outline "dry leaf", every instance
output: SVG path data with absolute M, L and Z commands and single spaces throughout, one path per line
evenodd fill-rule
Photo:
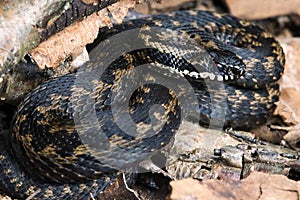
M 272 175 L 260 172 L 253 172 L 250 176 L 243 180 L 239 181 L 230 181 L 210 180 L 201 182 L 190 178 L 178 181 L 172 181 L 170 184 L 172 188 L 172 192 L 169 199 L 176 200 L 185 200 L 216 199 L 220 200 L 239 199 L 255 200 L 258 199 L 263 200 L 280 199 L 284 199 L 295 200 L 299 199 L 300 193 L 300 183 L 295 181 L 290 180 L 284 176 L 280 175 Z
M 106 9 L 99 10 L 100 11 L 89 16 L 84 20 L 79 22 L 76 22 L 71 25 L 67 27 L 62 31 L 49 38 L 49 39 L 42 43 L 36 48 L 29 52 L 39 67 L 43 69 L 46 67 L 50 68 L 55 67 L 61 62 L 68 57 L 71 56 L 74 58 L 81 54 L 86 44 L 90 43 L 97 37 L 98 31 L 100 27 L 108 26 L 112 25 Z
M 271 0 L 252 0 L 248 1 L 242 0 L 226 0 L 226 2 L 229 8 L 231 13 L 236 16 L 246 19 L 261 19 L 276 16 L 283 15 L 291 13 L 296 13 L 300 14 L 300 1 L 298 0 L 275 0 L 277 1 Z
M 300 148 L 296 145 L 300 139 L 300 109 L 299 111 L 300 105 L 300 56 L 299 58 L 300 50 L 300 38 L 290 38 L 288 39 L 281 39 L 280 41 L 284 49 L 286 57 L 286 62 L 284 74 L 281 79 L 280 83 L 280 87 L 281 93 L 280 98 L 277 109 L 276 109 L 275 113 L 282 117 L 285 123 L 287 124 L 296 125 L 289 128 L 289 132 L 284 138 L 286 142 L 287 142 L 295 149 Z
M 108 14 L 108 10 L 109 10 L 113 17 L 116 22 L 121 23 L 123 19 L 126 15 L 129 8 L 133 8 L 137 2 L 134 0 L 122 0 L 110 6 L 106 9 L 103 9 L 87 17 L 83 20 L 72 24 L 40 44 L 37 48 L 33 49 L 30 53 L 33 58 L 40 68 L 43 69 L 46 67 L 51 68 L 55 67 L 64 60 L 69 57 L 75 58 L 82 53 L 83 48 L 88 44 L 94 41 L 95 38 L 97 37 L 99 28 L 104 27 L 111 27 L 112 23 Z
M 127 14 L 129 9 L 131 9 L 135 7 L 136 3 L 136 1 L 130 0 L 121 0 L 121 1 L 114 4 L 108 7 L 108 9 L 112 15 L 113 18 L 117 24 L 118 24 L 122 23 L 123 19 Z

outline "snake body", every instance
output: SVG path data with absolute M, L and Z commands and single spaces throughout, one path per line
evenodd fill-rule
M 12 197 L 23 199 L 34 194 L 33 199 L 79 199 L 97 195 L 117 176 L 119 171 L 132 168 L 168 144 L 178 129 L 181 120 L 185 117 L 180 110 L 181 104 L 174 89 L 155 83 L 162 76 L 162 82 L 174 81 L 174 76 L 169 79 L 167 75 L 174 74 L 179 88 L 181 79 L 185 79 L 194 93 L 197 100 L 197 105 L 186 105 L 188 110 L 194 109 L 201 125 L 206 125 L 212 120 L 224 120 L 222 126 L 240 129 L 252 129 L 264 123 L 274 111 L 279 92 L 277 81 L 283 73 L 284 55 L 279 43 L 266 31 L 255 25 L 226 14 L 222 15 L 205 11 L 180 11 L 169 14 L 162 14 L 134 20 L 100 31 L 102 41 L 107 42 L 106 50 L 98 46 L 91 54 L 91 61 L 86 64 L 76 73 L 67 75 L 45 82 L 28 94 L 19 106 L 10 133 L 1 135 L 0 148 L 0 160 L 1 188 Z M 135 82 L 132 78 L 137 73 L 133 70 L 144 64 L 149 64 L 142 73 L 147 82 L 133 89 L 129 86 Z M 121 104 L 125 105 L 133 125 L 121 118 L 118 125 L 114 111 Z M 127 30 L 138 29 L 129 33 L 133 39 L 121 44 L 115 36 Z M 142 43 L 143 48 L 118 53 L 119 49 L 138 42 Z M 152 118 L 149 113 L 155 104 L 165 109 L 163 114 L 154 109 Z M 226 104 L 212 107 L 212 96 Z M 107 68 L 101 69 L 106 61 L 110 64 Z M 109 60 L 114 52 L 116 60 Z M 129 134 L 125 130 L 131 130 L 137 134 Z M 152 28 L 159 28 L 159 31 L 151 32 Z M 193 55 L 203 55 L 195 60 Z M 176 31 L 177 40 L 172 40 Z M 211 82 L 218 83 L 208 88 Z M 155 75 L 146 73 L 153 70 Z M 125 110 L 121 108 L 117 113 L 121 113 Z M 130 98 L 125 97 L 127 93 L 131 94 Z M 120 122 L 125 127 L 119 128 Z M 192 47 L 189 44 L 199 44 Z M 112 104 L 116 100 L 118 104 Z

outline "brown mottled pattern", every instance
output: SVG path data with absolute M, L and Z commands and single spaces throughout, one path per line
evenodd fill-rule
M 148 48 L 133 52 L 123 53 L 103 74 L 103 79 L 97 73 L 97 68 L 105 62 L 99 58 L 109 56 L 109 52 L 100 51 L 82 68 L 89 73 L 89 77 L 80 72 L 60 77 L 44 83 L 27 96 L 20 105 L 10 134 L 0 135 L 0 188 L 13 197 L 24 199 L 29 197 L 35 199 L 80 199 L 98 195 L 110 183 L 115 179 L 121 169 L 132 166 L 142 161 L 154 152 L 167 145 L 178 129 L 181 119 L 180 104 L 173 89 L 157 87 L 150 83 L 137 88 L 135 96 L 130 99 L 128 111 L 135 123 L 135 130 L 140 134 L 134 137 L 119 130 L 114 120 L 111 109 L 113 98 L 119 99 L 122 105 L 128 104 L 123 95 L 128 90 L 128 86 L 122 82 L 124 77 L 130 77 L 127 72 L 134 74 L 133 69 L 140 65 L 157 63 L 158 72 L 166 65 L 176 73 L 188 79 L 195 92 L 199 105 L 200 124 L 206 124 L 208 120 L 216 116 L 211 116 L 210 99 L 205 88 L 201 88 L 203 84 L 202 79 L 214 80 L 219 82 L 224 81 L 224 88 L 213 88 L 211 92 L 218 101 L 225 101 L 222 97 L 226 95 L 225 116 L 225 126 L 240 129 L 250 129 L 260 125 L 265 122 L 275 109 L 278 100 L 279 88 L 277 81 L 283 74 L 284 54 L 280 45 L 268 32 L 251 23 L 243 21 L 229 15 L 200 11 L 180 11 L 165 15 L 156 15 L 149 18 L 135 20 L 116 26 L 109 30 L 103 29 L 103 40 L 125 30 L 140 28 L 140 35 L 143 42 Z M 191 53 L 203 52 L 204 50 L 210 52 L 217 52 L 226 55 L 234 55 L 234 59 L 240 59 L 246 67 L 240 66 L 236 76 L 231 77 L 227 73 L 212 71 L 208 63 L 200 72 L 191 70 L 182 58 Z M 166 120 L 161 133 L 150 137 L 145 137 L 151 129 L 160 130 L 160 126 L 152 127 L 148 124 L 150 104 L 149 98 L 166 110 L 164 114 L 154 111 L 153 115 L 160 125 Z M 181 44 L 175 47 L 166 41 L 172 40 L 174 36 L 182 38 L 186 35 L 200 45 L 186 50 L 186 44 Z M 152 27 L 165 28 L 164 32 L 150 35 Z M 182 174 L 202 170 L 194 166 L 178 173 Z M 213 57 L 202 57 L 199 61 L 192 61 L 192 65 L 215 58 Z M 103 130 L 105 134 L 103 140 L 97 140 L 97 133 Z M 81 119 L 85 117 L 89 120 L 76 124 L 76 118 Z M 158 77 L 152 76 L 146 78 L 155 82 Z M 81 139 L 85 138 L 91 142 L 86 145 Z M 119 92 L 112 98 L 112 91 Z M 175 35 L 172 30 L 176 30 L 179 34 Z M 88 118 L 94 114 L 96 119 Z M 99 152 L 97 146 L 103 148 Z M 228 83 L 227 79 L 234 81 Z M 79 136 L 81 130 L 84 134 Z M 230 66 L 226 69 L 231 70 Z

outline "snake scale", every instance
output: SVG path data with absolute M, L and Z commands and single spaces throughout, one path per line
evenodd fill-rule
M 279 92 L 277 81 L 282 76 L 285 59 L 282 48 L 272 35 L 258 26 L 230 15 L 196 10 L 194 11 L 181 11 L 128 21 L 120 25 L 100 30 L 100 44 L 90 53 L 91 60 L 82 66 L 78 72 L 53 79 L 42 84 L 28 94 L 20 104 L 9 134 L 1 134 L 0 153 L 0 161 L 1 189 L 14 198 L 24 199 L 29 197 L 33 199 L 81 199 L 96 196 L 115 179 L 120 171 L 132 168 L 168 144 L 178 129 L 181 120 L 186 117 L 180 109 L 193 110 L 196 114 L 197 123 L 205 126 L 212 120 L 223 120 L 222 126 L 248 130 L 265 123 L 274 111 Z M 181 104 L 179 96 L 183 96 L 185 101 L 190 99 L 176 89 L 181 87 L 181 80 L 186 80 L 196 100 L 197 105 Z M 135 71 L 138 66 L 146 65 L 140 73 Z M 213 107 L 211 97 L 216 98 L 217 106 Z M 140 74 L 144 76 L 138 81 L 132 79 Z M 123 112 L 128 114 L 130 118 L 121 118 Z M 169 81 L 176 87 L 168 88 Z M 126 48 L 131 45 L 135 45 L 136 49 Z M 136 133 L 129 135 L 128 130 Z M 103 67 L 107 61 L 108 67 Z M 138 85 L 132 87 L 137 81 Z M 219 100 L 224 103 L 219 105 Z M 120 34 L 126 32 L 125 36 Z

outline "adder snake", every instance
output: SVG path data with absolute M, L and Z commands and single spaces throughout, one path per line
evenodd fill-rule
M 91 195 L 96 196 L 116 177 L 119 171 L 132 168 L 169 143 L 184 118 L 196 119 L 199 124 L 208 126 L 211 121 L 221 122 L 218 126 L 249 130 L 266 122 L 275 109 L 275 103 L 278 99 L 279 89 L 277 81 L 283 73 L 284 55 L 281 47 L 272 35 L 258 26 L 226 14 L 222 15 L 204 11 L 180 11 L 169 14 L 154 15 L 148 18 L 132 20 L 100 31 L 100 43 L 91 53 L 91 60 L 76 73 L 67 75 L 45 82 L 28 94 L 19 106 L 9 135 L 1 134 L 0 151 L 0 160 L 1 188 L 12 197 L 24 199 L 35 192 L 34 199 L 74 199 L 87 198 Z M 191 89 L 192 98 L 185 95 L 185 89 Z M 186 114 L 179 109 L 184 109 L 188 112 L 192 110 L 194 114 Z M 138 75 L 143 75 L 138 81 L 134 80 Z M 141 71 L 137 71 L 139 65 L 143 67 Z M 180 102 L 181 97 L 186 103 Z M 127 115 L 122 119 L 123 112 Z

